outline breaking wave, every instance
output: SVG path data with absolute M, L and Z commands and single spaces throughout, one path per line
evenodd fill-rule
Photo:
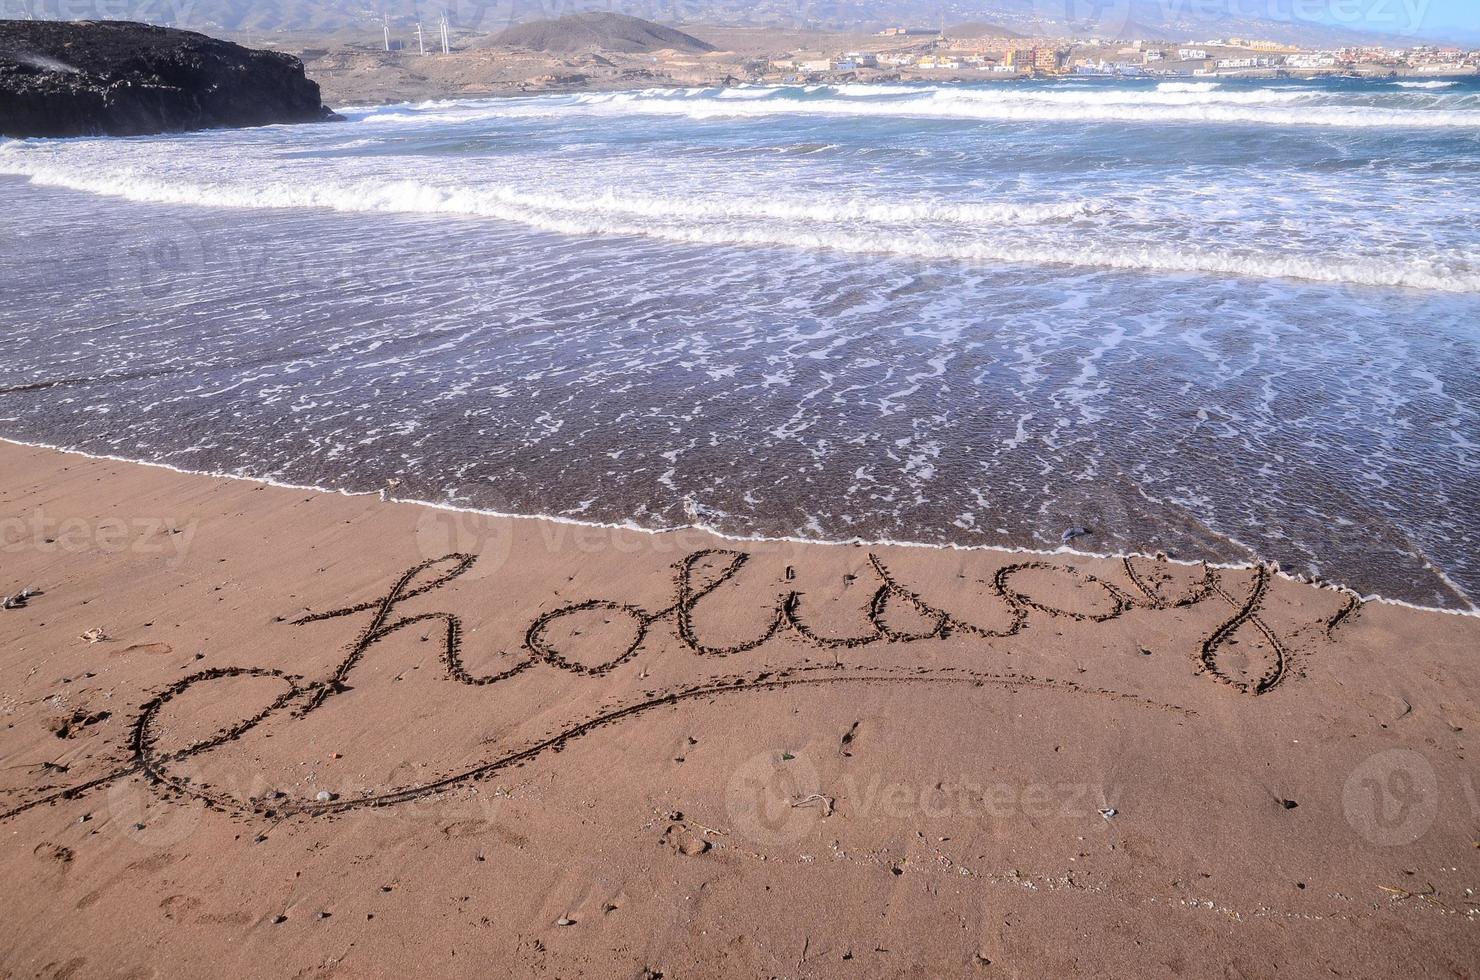
M 578 228 L 585 233 L 601 233 L 606 218 L 717 221 L 783 221 L 826 224 L 867 224 L 914 227 L 927 223 L 972 226 L 1000 223 L 1030 224 L 1069 220 L 1104 212 L 1106 205 L 1087 200 L 1026 204 L 935 201 L 874 202 L 851 199 L 797 201 L 753 199 L 703 200 L 607 191 L 587 196 L 519 191 L 506 188 L 441 187 L 410 180 L 374 180 L 313 186 L 275 181 L 259 187 L 247 185 L 198 185 L 155 179 L 130 172 L 109 176 L 42 167 L 0 166 L 0 171 L 28 177 L 33 183 L 147 203 L 239 208 L 321 208 L 346 212 L 465 215 L 517 221 L 555 231 Z M 567 224 L 554 216 L 588 216 L 588 220 Z M 535 219 L 540 213 L 552 216 L 548 221 Z M 624 228 L 620 234 L 641 234 Z
M 914 258 L 1276 279 L 1480 294 L 1480 270 L 1444 255 L 1417 255 L 1402 260 L 1246 251 L 1189 246 L 1096 243 L 1092 240 L 1038 241 L 1014 233 L 996 233 L 992 226 L 1059 221 L 1101 213 L 1105 206 L 1088 201 L 1025 205 L 932 202 L 904 203 L 845 201 L 824 204 L 769 200 L 701 201 L 608 191 L 596 197 L 524 193 L 500 188 L 442 187 L 411 180 L 366 180 L 342 183 L 272 182 L 261 185 L 204 185 L 161 181 L 134 174 L 103 176 L 40 167 L 19 168 L 33 183 L 150 203 L 229 208 L 327 209 L 341 212 L 454 215 L 497 219 L 561 235 L 643 237 L 690 244 L 722 246 L 765 245 Z M 957 225 L 952 234 L 941 234 L 941 225 Z
M 822 87 L 812 91 L 789 87 L 748 90 L 743 99 L 725 95 L 726 90 L 705 89 L 581 94 L 569 97 L 431 104 L 366 114 L 362 119 L 370 123 L 435 122 L 452 124 L 504 117 L 555 117 L 571 115 L 672 115 L 696 119 L 759 118 L 782 115 L 929 118 L 1011 122 L 1102 122 L 1156 124 L 1242 124 L 1272 126 L 1374 128 L 1480 128 L 1480 111 L 1470 108 L 1398 107 L 1367 104 L 1357 97 L 1335 100 L 1330 92 L 1302 89 L 1228 89 L 1209 83 L 1165 83 L 1155 88 L 1068 89 L 1056 88 L 1019 89 L 1003 86 L 971 88 L 893 88 L 865 94 L 866 86 Z

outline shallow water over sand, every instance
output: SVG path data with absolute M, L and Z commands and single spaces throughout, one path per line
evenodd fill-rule
M 0 435 L 207 470 L 394 495 L 507 512 L 656 527 L 703 523 L 728 534 L 1050 547 L 1071 524 L 1092 528 L 1084 548 L 1172 551 L 1233 561 L 1261 555 L 1393 598 L 1463 609 L 1480 589 L 1480 417 L 1480 88 L 1289 82 L 786 90 L 562 96 L 363 111 L 347 124 L 129 140 L 11 143 L 0 147 L 6 359 L 0 365 Z

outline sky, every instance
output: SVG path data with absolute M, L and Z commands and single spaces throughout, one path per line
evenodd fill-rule
M 1430 0 L 1429 14 L 1437 25 L 1449 27 L 1466 27 L 1473 30 L 1480 29 L 1480 0 Z
M 1454 32 L 1468 38 L 1480 38 L 1480 0 L 1431 0 L 1430 18 L 1436 28 Z
M 1315 11 L 1324 8 L 1324 15 L 1312 18 L 1357 29 L 1389 33 L 1427 35 L 1450 35 L 1467 38 L 1480 38 L 1480 0 L 1312 0 L 1311 6 Z

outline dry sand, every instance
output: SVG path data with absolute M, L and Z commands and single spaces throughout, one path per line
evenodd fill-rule
M 1480 620 L 1366 602 L 1254 570 L 1210 570 L 1155 561 L 722 541 L 697 532 L 657 535 L 454 514 L 413 505 L 210 478 L 5 444 L 0 450 L 0 593 L 42 591 L 0 615 L 2 976 L 951 976 L 1473 976 L 1480 967 L 1480 794 L 1473 761 Z

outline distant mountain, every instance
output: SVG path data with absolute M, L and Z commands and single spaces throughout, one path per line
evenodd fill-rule
M 501 32 L 491 40 L 494 45 L 518 47 L 540 52 L 567 53 L 591 49 L 625 53 L 646 53 L 666 49 L 695 53 L 714 51 L 714 46 L 682 32 L 631 16 L 606 12 L 592 12 L 516 25 Z
M 1239 12 L 1257 6 L 1245 0 L 809 0 L 804 4 L 793 0 L 137 0 L 129 6 L 129 16 L 150 23 L 206 31 L 245 33 L 287 31 L 333 32 L 345 29 L 378 29 L 383 16 L 394 26 L 406 27 L 418 17 L 433 25 L 444 10 L 456 31 L 494 34 L 513 26 L 548 18 L 551 12 L 599 11 L 638 14 L 651 20 L 678 23 L 872 31 L 888 26 L 940 27 L 944 25 L 982 22 L 1020 35 L 1170 40 L 1198 40 L 1235 36 L 1273 40 L 1318 47 L 1362 43 L 1412 43 L 1457 32 L 1402 21 L 1412 4 L 1395 2 L 1384 7 L 1395 18 L 1389 29 L 1376 34 L 1297 17 L 1305 0 L 1260 0 L 1258 18 Z M 0 18 L 76 19 L 77 5 L 71 0 L 0 0 Z M 1339 4 L 1318 4 L 1323 9 L 1338 10 Z
M 976 21 L 971 21 L 949 26 L 946 32 L 949 37 L 970 39 L 981 38 L 1020 38 L 1025 36 L 1002 26 Z

